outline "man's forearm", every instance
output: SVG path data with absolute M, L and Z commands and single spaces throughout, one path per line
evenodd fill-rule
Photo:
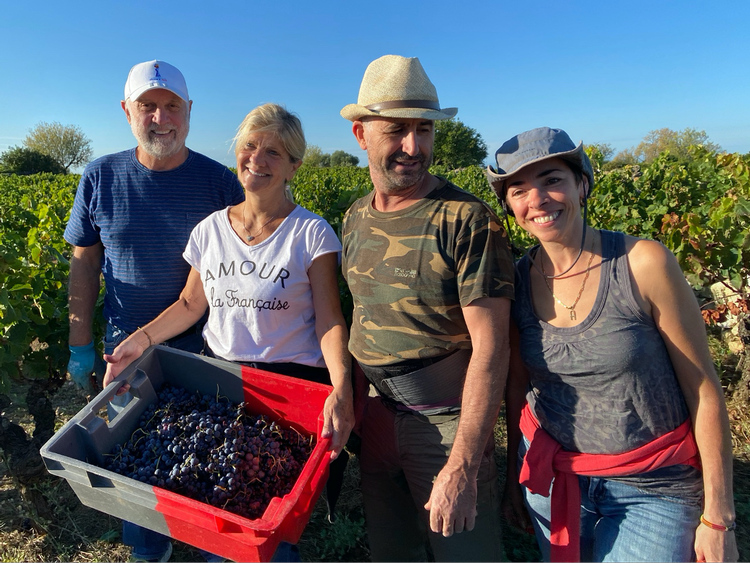
M 447 537 L 454 533 L 474 529 L 477 506 L 477 478 L 484 454 L 499 412 L 508 370 L 508 337 L 509 301 L 505 299 L 495 299 L 485 298 L 463 309 L 472 344 L 472 355 L 466 374 L 462 396 L 460 420 L 451 451 L 446 464 L 435 479 L 429 500 L 425 507 L 429 512 L 430 529 Z
M 473 310 L 469 307 L 465 311 L 472 339 L 472 356 L 467 371 L 462 395 L 460 423 L 447 465 L 456 467 L 461 466 L 475 475 L 478 470 L 487 441 L 492 434 L 500 410 L 508 372 L 509 358 L 508 325 L 509 305 L 508 300 L 492 299 L 492 307 Z
M 492 434 L 500 409 L 505 386 L 508 366 L 507 354 L 504 359 L 495 354 L 497 362 L 490 364 L 485 359 L 475 358 L 474 354 L 467 370 L 466 380 L 463 391 L 459 426 L 447 465 L 465 470 L 471 478 L 475 478 L 480 465 L 487 441 Z
M 79 346 L 89 344 L 92 340 L 92 325 L 94 311 L 100 288 L 101 261 L 101 244 L 94 247 L 75 247 L 70 265 L 68 306 L 69 310 L 70 335 L 69 340 L 70 346 Z

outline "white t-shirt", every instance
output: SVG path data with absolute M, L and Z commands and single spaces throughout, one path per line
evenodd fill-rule
M 203 335 L 212 351 L 219 356 L 232 361 L 289 362 L 318 367 L 325 367 L 315 328 L 315 315 L 308 269 L 316 258 L 325 254 L 341 251 L 341 245 L 331 226 L 316 214 L 297 206 L 269 238 L 254 246 L 248 246 L 232 228 L 228 216 L 229 208 L 215 212 L 199 223 L 192 232 L 183 256 L 190 265 L 199 271 L 209 306 L 209 316 Z

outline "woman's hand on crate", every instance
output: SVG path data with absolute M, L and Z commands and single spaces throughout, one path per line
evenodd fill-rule
M 321 437 L 324 438 L 331 437 L 331 443 L 330 447 L 331 455 L 331 461 L 337 458 L 347 442 L 355 420 L 354 416 L 353 397 L 350 384 L 347 391 L 346 389 L 335 388 L 325 401 L 323 412 L 324 418 L 324 422 Z
M 104 358 L 107 363 L 107 367 L 103 382 L 104 388 L 116 378 L 124 369 L 141 356 L 148 346 L 142 339 L 141 333 L 146 334 L 141 330 L 134 333 L 116 347 L 111 355 L 105 354 Z M 117 390 L 116 395 L 120 395 L 128 391 L 130 387 L 126 382 Z

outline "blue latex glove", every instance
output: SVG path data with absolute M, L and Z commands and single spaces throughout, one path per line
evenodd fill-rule
M 70 353 L 70 357 L 68 365 L 68 372 L 71 376 L 72 381 L 85 392 L 90 393 L 94 391 L 90 377 L 93 372 L 96 359 L 96 353 L 93 342 L 82 346 L 69 346 Z

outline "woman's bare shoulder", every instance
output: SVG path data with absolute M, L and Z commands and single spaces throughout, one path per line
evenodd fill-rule
M 653 240 L 634 237 L 629 235 L 625 235 L 625 243 L 626 253 L 631 271 L 636 278 L 641 274 L 652 275 L 658 272 L 663 272 L 671 266 L 677 263 L 674 255 L 661 242 Z
M 631 277 L 637 297 L 644 308 L 649 309 L 649 305 L 665 295 L 682 294 L 689 289 L 677 259 L 668 248 L 658 241 L 634 237 L 626 235 L 625 240 L 626 251 Z

